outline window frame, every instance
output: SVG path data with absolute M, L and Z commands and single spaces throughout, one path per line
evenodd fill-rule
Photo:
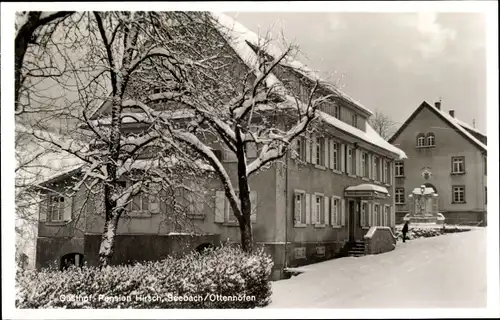
M 306 215 L 307 215 L 306 208 L 306 201 L 305 196 L 306 198 L 306 192 L 303 190 L 294 190 L 294 225 L 304 226 L 307 224 L 307 220 Z M 300 208 L 300 221 L 295 221 L 297 206 L 297 197 L 299 194 L 301 199 Z
M 396 204 L 400 205 L 405 204 L 406 197 L 405 196 L 405 188 L 403 187 L 399 187 L 395 188 L 395 204 Z M 398 202 L 398 196 L 402 197 L 403 202 Z M 397 192 L 400 191 L 400 193 Z
M 416 142 L 416 146 L 417 148 L 421 148 L 426 146 L 426 139 L 425 134 L 421 133 L 417 135 Z M 420 144 L 420 141 L 422 141 L 422 144 Z
M 451 174 L 456 175 L 466 174 L 465 167 L 465 156 L 454 156 L 452 157 L 451 158 Z M 462 167 L 462 171 L 455 171 L 455 163 L 459 163 L 461 163 Z M 456 161 L 456 160 L 460 160 L 457 162 Z
M 341 215 L 341 197 L 337 196 L 332 196 L 333 201 L 331 202 L 330 209 L 331 210 L 330 215 L 330 223 L 333 228 L 339 228 L 342 226 Z M 334 211 L 334 206 L 336 209 L 336 214 Z M 334 205 L 336 201 L 337 205 Z
M 466 190 L 465 185 L 452 185 L 452 204 L 465 204 L 466 202 Z M 454 190 L 459 188 L 463 189 L 462 190 L 463 195 L 462 196 L 462 201 L 457 201 L 455 195 L 456 197 L 456 190 Z
M 426 145 L 429 147 L 435 147 L 436 145 L 435 134 L 431 132 L 429 133 L 427 133 L 426 138 Z M 432 138 L 432 143 L 433 144 L 429 143 L 429 139 Z
M 404 177 L 404 161 L 398 160 L 399 161 L 395 161 L 395 177 Z M 399 169 L 401 170 L 398 170 Z
M 321 193 L 314 193 L 315 202 L 314 205 L 315 219 L 314 224 L 317 226 L 324 226 L 326 221 L 325 212 L 325 195 Z M 319 222 L 317 222 L 318 220 L 318 213 L 319 215 Z M 318 203 L 319 205 L 319 214 L 318 211 Z
M 340 169 L 340 145 L 337 141 L 333 141 L 333 170 L 339 171 Z
M 61 195 L 53 193 L 52 193 L 48 195 L 48 201 L 49 199 L 47 214 L 48 219 L 46 219 L 50 222 L 64 222 L 65 198 L 64 200 L 65 197 Z M 58 215 L 59 215 L 58 219 L 54 219 L 54 208 L 58 208 Z M 54 201 L 56 200 L 63 200 L 61 201 Z

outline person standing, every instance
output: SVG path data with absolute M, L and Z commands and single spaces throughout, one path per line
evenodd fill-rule
M 402 230 L 403 238 L 403 242 L 405 242 L 407 233 L 408 233 L 409 229 L 409 221 L 406 221 L 404 225 Z

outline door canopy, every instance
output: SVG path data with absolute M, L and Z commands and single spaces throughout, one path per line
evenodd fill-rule
M 345 189 L 345 197 L 368 198 L 366 199 L 381 198 L 386 198 L 390 196 L 388 190 L 384 187 L 378 185 L 370 184 L 361 184 L 356 186 L 350 186 Z

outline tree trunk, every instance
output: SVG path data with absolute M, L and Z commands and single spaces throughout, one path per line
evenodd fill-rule
M 242 250 L 245 252 L 252 252 L 253 250 L 253 234 L 252 229 L 251 222 L 250 218 L 246 219 L 245 214 L 243 217 L 245 221 L 243 222 L 245 223 L 240 223 L 241 242 L 242 246 Z
M 111 217 L 105 223 L 104 227 L 104 231 L 101 238 L 101 242 L 99 252 L 99 267 L 102 268 L 108 266 L 114 250 L 117 227 L 118 221 L 118 217 L 114 215 L 108 215 Z

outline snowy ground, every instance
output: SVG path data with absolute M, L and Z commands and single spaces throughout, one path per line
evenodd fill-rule
M 398 244 L 395 250 L 387 253 L 356 258 L 350 257 L 327 261 L 302 267 L 308 271 L 290 279 L 273 282 L 273 294 L 270 308 L 477 308 L 486 308 L 486 228 L 460 233 L 455 233 L 436 237 L 420 239 Z

